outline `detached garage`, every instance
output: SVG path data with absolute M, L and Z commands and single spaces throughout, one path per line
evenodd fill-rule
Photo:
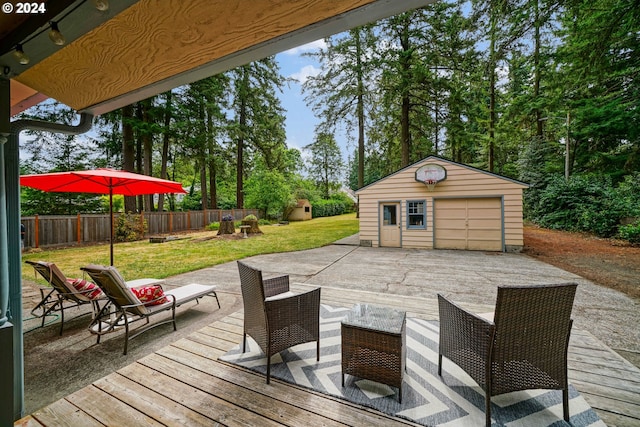
M 520 251 L 523 246 L 523 226 L 522 191 L 529 186 L 522 182 L 437 157 L 431 156 L 358 190 L 360 226 L 360 242 L 362 246 L 475 250 L 492 251 Z

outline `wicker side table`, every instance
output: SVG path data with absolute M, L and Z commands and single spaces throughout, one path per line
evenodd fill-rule
M 342 384 L 344 388 L 345 374 L 367 379 L 398 388 L 398 396 L 400 404 L 402 400 L 402 385 L 406 361 L 406 312 L 368 304 L 355 304 L 341 324 L 342 354 Z

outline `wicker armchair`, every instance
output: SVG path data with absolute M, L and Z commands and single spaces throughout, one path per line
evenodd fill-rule
M 567 355 L 570 332 L 572 325 L 571 314 L 577 283 L 566 284 L 519 287 L 499 287 L 493 322 L 468 312 L 438 294 L 440 323 L 439 358 L 438 375 L 442 370 L 442 357 L 445 356 L 469 374 L 485 392 L 485 403 L 486 425 L 491 426 L 491 397 L 509 392 L 530 389 L 562 389 L 564 420 L 569 422 Z
M 320 314 L 320 287 L 302 294 L 295 294 L 289 291 L 289 276 L 284 276 L 263 280 L 261 271 L 253 268 L 241 262 L 238 262 L 244 308 L 244 323 L 243 352 L 246 351 L 247 334 L 255 340 L 267 357 L 267 364 L 266 383 L 270 383 L 270 362 L 271 356 L 295 345 L 313 341 L 317 341 L 317 361 L 320 356 L 319 322 Z

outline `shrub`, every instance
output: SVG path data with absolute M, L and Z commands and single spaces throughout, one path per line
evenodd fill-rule
M 331 196 L 330 200 L 334 200 L 339 201 L 343 203 L 345 208 L 345 212 L 343 213 L 348 213 L 355 212 L 356 210 L 356 205 L 354 201 L 344 192 L 341 191 L 336 193 Z
M 317 201 L 313 204 L 312 211 L 312 215 L 314 218 L 331 216 L 338 215 L 342 214 L 346 212 L 346 208 L 344 202 L 330 199 L 328 200 L 321 200 Z
M 635 245 L 640 244 L 640 220 L 638 220 L 631 224 L 624 225 L 620 226 L 618 232 L 618 236 L 622 239 L 626 240 Z
M 333 195 L 330 199 L 318 200 L 312 204 L 312 214 L 314 218 L 332 216 L 353 212 L 355 211 L 355 203 L 345 194 L 340 192 Z
M 544 227 L 563 230 L 588 232 L 604 237 L 620 236 L 627 231 L 622 232 L 619 227 L 621 220 L 626 217 L 638 217 L 638 208 L 640 201 L 637 190 L 637 186 L 640 180 L 638 175 L 630 175 L 615 188 L 610 177 L 597 175 L 574 175 L 568 181 L 558 176 L 551 179 L 546 187 L 538 189 L 527 196 L 527 218 Z
M 192 210 L 202 210 L 202 205 L 201 192 L 192 190 L 189 194 L 185 195 L 180 203 L 181 210 L 185 211 Z
M 250 214 L 246 216 L 245 216 L 244 220 L 249 221 L 256 221 L 258 219 L 255 215 L 251 214 Z
M 135 241 L 142 239 L 147 228 L 147 221 L 141 218 L 141 214 L 126 213 L 118 215 L 114 229 L 114 241 L 121 242 Z

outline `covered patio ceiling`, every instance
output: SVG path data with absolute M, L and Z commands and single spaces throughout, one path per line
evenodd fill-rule
M 0 68 L 4 76 L 11 79 L 11 111 L 12 115 L 47 98 L 53 98 L 80 112 L 99 115 L 168 90 L 288 49 L 386 17 L 429 4 L 432 0 L 156 0 L 50 0 L 43 3 L 38 13 L 18 14 L 16 1 L 13 13 L 0 13 Z M 48 38 L 51 22 L 55 22 L 67 41 L 61 46 L 55 44 Z M 14 56 L 18 43 L 29 58 L 28 64 L 21 64 Z M 102 11 L 95 5 L 100 2 L 108 4 L 108 9 Z

